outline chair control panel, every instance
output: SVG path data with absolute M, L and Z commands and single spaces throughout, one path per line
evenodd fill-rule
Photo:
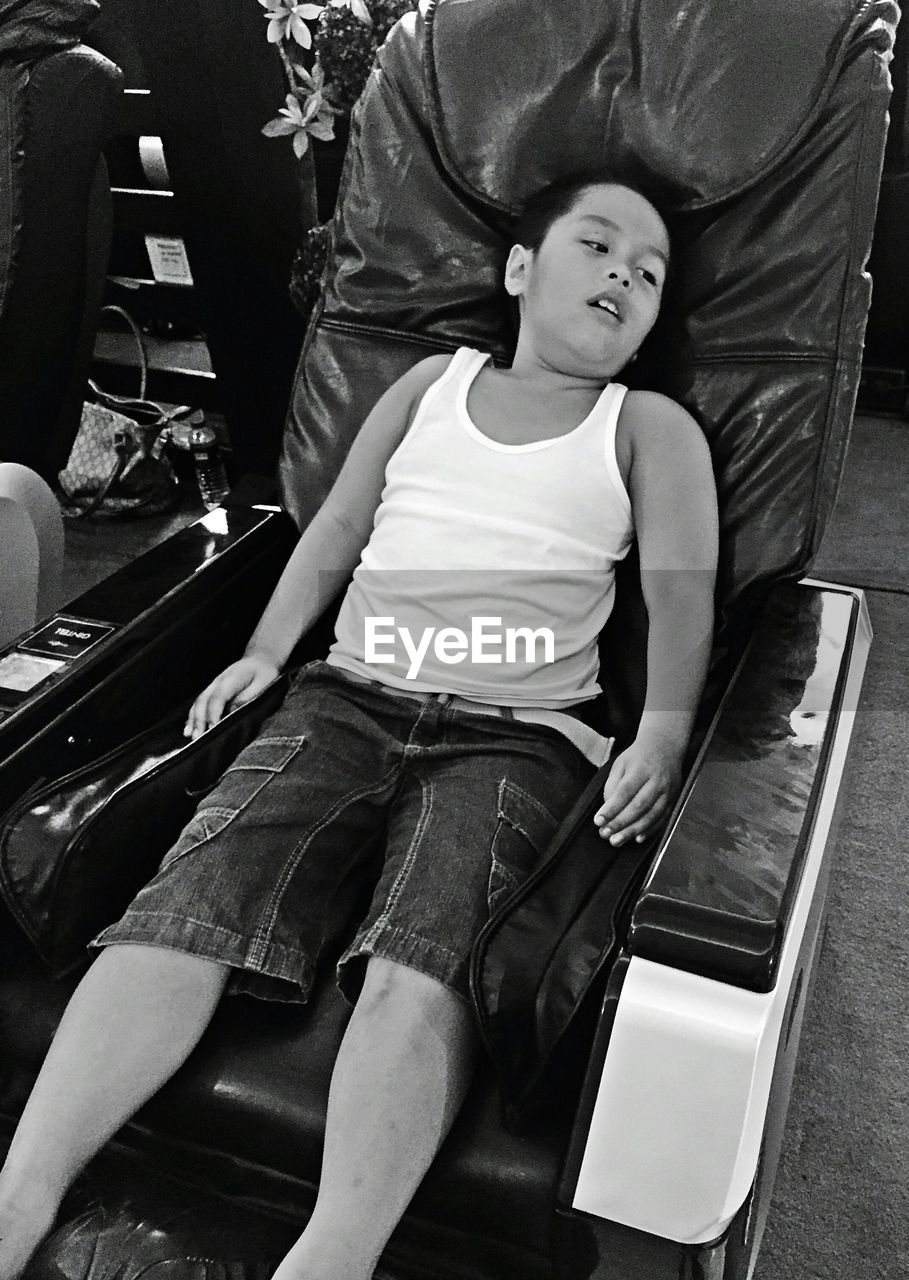
M 0 719 L 52 680 L 66 671 L 74 662 L 109 636 L 117 629 L 113 624 L 70 614 L 58 614 L 21 638 L 13 649 L 0 657 Z

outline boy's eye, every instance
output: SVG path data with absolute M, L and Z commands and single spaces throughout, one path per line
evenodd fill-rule
M 583 243 L 597 252 L 608 253 L 609 251 L 608 245 L 598 240 L 585 240 Z
M 642 269 L 641 274 L 647 283 L 653 286 L 658 285 L 658 280 L 655 274 L 648 269 Z

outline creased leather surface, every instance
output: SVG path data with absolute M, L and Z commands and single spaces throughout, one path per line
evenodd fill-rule
M 54 0 L 53 4 L 42 0 L 0 0 L 0 57 L 11 56 L 20 61 L 25 61 L 45 53 L 72 46 L 81 40 L 100 8 L 96 0 Z
M 514 210 L 529 189 L 618 153 L 631 155 L 664 190 L 679 274 L 655 332 L 623 381 L 660 390 L 690 409 L 711 445 L 721 505 L 721 558 L 716 659 L 709 697 L 719 697 L 726 658 L 736 650 L 770 583 L 799 575 L 813 558 L 836 494 L 856 395 L 870 284 L 864 269 L 871 241 L 886 128 L 889 52 L 897 10 L 888 0 L 691 6 L 664 0 L 585 0 L 555 5 L 549 0 L 443 0 L 397 25 L 386 45 L 354 117 L 321 306 L 313 317 L 300 363 L 280 470 L 285 504 L 302 528 L 324 499 L 368 408 L 389 383 L 428 352 L 473 344 L 507 361 L 515 337 L 500 283 Z M 633 731 L 645 649 L 642 611 L 617 608 L 603 636 L 604 680 L 620 664 L 607 704 L 616 721 L 600 727 L 621 737 Z M 574 974 L 572 999 L 584 989 L 584 973 Z
M 99 7 L 95 0 L 64 0 L 51 4 L 36 0 L 0 0 L 0 318 L 4 313 L 6 295 L 15 265 L 22 213 L 22 177 L 24 166 L 24 143 L 27 119 L 25 98 L 29 75 L 28 64 L 39 56 L 78 44 Z
M 186 1064 L 120 1136 L 122 1143 L 139 1152 L 147 1170 L 157 1167 L 189 1183 L 301 1226 L 311 1208 L 320 1170 L 328 1090 L 332 1068 L 351 1010 L 336 989 L 332 965 L 328 962 L 307 1005 L 283 1005 L 235 995 L 223 1001 L 201 1045 Z M 406 1225 L 396 1233 L 399 1248 L 441 1259 L 433 1280 L 494 1276 L 498 1280 L 545 1280 L 556 1185 L 569 1127 L 568 1117 L 535 1125 L 532 1131 L 515 1137 L 502 1126 L 500 1098 L 487 1062 L 479 1073 L 456 1125 L 418 1191 Z M 0 1118 L 18 1114 L 76 979 L 51 984 L 24 943 L 0 952 L 0 1044 L 4 1049 L 0 1078 Z M 250 1242 L 214 1252 L 220 1258 L 254 1256 Z M 187 1238 L 180 1249 L 171 1240 L 158 1258 L 189 1251 Z M 557 1090 L 552 1102 L 571 1112 L 571 1096 Z M 204 1218 L 186 1227 L 204 1232 Z M 216 1248 L 213 1242 L 194 1241 L 195 1247 Z M 140 1253 L 138 1233 L 130 1253 Z M 449 1259 L 442 1241 L 452 1246 Z
M 438 4 L 427 40 L 427 68 L 432 84 L 433 130 L 450 172 L 479 197 L 510 211 L 556 170 L 634 156 L 665 183 L 677 208 L 714 204 L 757 183 L 764 172 L 777 166 L 815 119 L 846 56 L 854 52 L 855 41 L 889 43 L 887 6 L 858 6 L 851 0 L 703 0 L 691 5 L 672 0 L 613 0 L 609 4 L 474 0 L 470 3 Z M 470 75 L 465 77 L 465 50 L 471 50 Z
M 652 858 L 652 847 L 634 844 L 614 851 L 605 850 L 590 818 L 601 799 L 607 768 L 594 778 L 563 827 L 564 835 L 519 890 L 488 923 L 478 938 L 471 957 L 471 985 L 483 1040 L 495 1065 L 509 1123 L 524 1125 L 559 1086 L 553 1055 L 573 1017 L 577 1014 L 595 975 L 607 975 L 623 943 L 627 913 Z
M 22 799 L 5 815 L 0 826 L 0 892 L 53 977 L 61 977 L 84 962 L 86 945 L 103 927 L 114 922 L 154 872 L 161 858 L 193 814 L 201 794 L 213 787 L 223 772 L 283 700 L 289 681 L 283 676 L 250 702 L 234 710 L 194 742 L 182 737 L 185 714 L 182 710 L 96 761 Z
M 687 38 L 666 50 L 668 0 L 522 4 L 520 25 L 499 25 L 500 5 L 467 0 L 431 6 L 426 19 L 413 15 L 392 33 L 357 111 L 345 167 L 324 294 L 301 357 L 281 465 L 282 496 L 299 525 L 306 525 L 326 494 L 369 407 L 390 382 L 427 353 L 469 343 L 507 361 L 515 335 L 500 285 L 513 209 L 529 187 L 597 161 L 619 128 L 610 87 L 621 84 L 621 121 L 640 117 L 662 148 L 643 152 L 642 161 L 666 186 L 679 268 L 678 287 L 665 303 L 660 325 L 626 380 L 662 391 L 683 403 L 701 423 L 714 450 L 722 510 L 724 559 L 720 595 L 725 617 L 774 579 L 799 573 L 813 556 L 835 496 L 856 392 L 869 289 L 863 270 L 871 240 L 889 94 L 886 47 L 896 9 L 888 2 L 804 6 L 815 22 L 808 40 L 802 6 L 775 5 L 773 46 L 798 52 L 773 55 L 763 6 L 740 7 L 702 6 L 706 22 L 695 32 L 692 6 L 675 6 Z M 772 55 L 785 60 L 775 73 L 788 106 L 778 112 L 756 108 L 757 82 L 749 98 L 735 73 L 755 43 L 769 77 Z M 570 111 L 564 95 L 589 83 L 604 86 L 598 98 Z M 671 58 L 675 97 L 664 97 L 653 63 Z M 556 12 L 560 34 L 552 57 L 545 38 Z M 583 84 L 568 64 L 585 47 Z M 673 132 L 680 120 L 692 131 L 684 148 Z M 529 120 L 515 134 L 501 123 L 526 114 Z M 716 168 L 691 176 L 700 154 Z M 708 57 L 725 70 L 704 82 Z M 458 64 L 463 72 L 457 96 L 451 84 Z M 533 111 L 552 94 L 552 111 Z M 511 59 L 513 75 L 493 74 Z M 734 177 L 721 189 L 720 170 Z
M 17 79 L 19 89 L 9 98 L 0 85 L 0 121 L 24 130 L 11 164 L 9 189 L 0 183 L 0 253 L 8 253 L 5 274 L 0 263 L 0 449 L 5 459 L 20 462 L 50 479 L 64 466 L 79 423 L 84 378 L 87 374 L 93 340 L 90 298 L 101 287 L 106 259 L 102 211 L 108 178 L 100 155 L 113 121 L 123 80 L 118 67 L 85 44 L 54 50 L 27 64 L 0 62 L 0 79 Z M 0 168 L 5 143 L 0 139 Z
M 711 442 L 720 483 L 724 539 L 723 596 L 727 613 L 773 578 L 798 572 L 815 547 L 835 490 L 855 392 L 868 285 L 862 271 L 873 221 L 888 88 L 885 54 L 877 47 L 892 5 L 832 3 L 833 20 L 801 55 L 821 61 L 797 92 L 803 113 L 811 85 L 819 86 L 801 138 L 787 109 L 743 129 L 744 157 L 734 156 L 735 181 L 757 157 L 770 157 L 770 170 L 753 184 L 720 199 L 710 158 L 693 167 L 697 139 L 679 154 L 686 167 L 663 177 L 677 192 L 674 226 L 679 248 L 680 284 L 634 381 L 674 394 L 696 414 Z M 437 118 L 425 78 L 426 23 L 415 16 L 400 24 L 384 51 L 355 119 L 322 307 L 314 318 L 302 356 L 281 471 L 287 505 L 302 526 L 311 517 L 330 486 L 365 412 L 388 383 L 423 355 L 467 342 L 507 358 L 514 334 L 499 288 L 511 217 L 490 198 L 468 191 L 436 144 Z M 138 1120 L 149 1142 L 186 1173 L 194 1154 L 211 1185 L 283 1212 L 317 1174 L 328 1074 L 346 1014 L 327 974 L 313 1004 L 302 1013 L 236 1003 L 220 1009 L 204 1046 Z M 551 1254 L 553 1188 L 567 1127 L 519 1138 L 503 1131 L 487 1074 L 479 1081 L 405 1223 L 446 1276 L 465 1272 L 503 1280 L 544 1272 Z M 535 1035 L 557 1040 L 571 1007 L 583 996 L 613 926 L 594 906 L 602 883 L 594 873 L 550 906 L 600 924 L 554 942 L 534 928 L 549 912 L 542 898 L 528 916 L 512 915 L 523 948 L 534 947 L 534 972 L 557 969 L 557 980 L 527 995 L 545 1015 L 529 1031 L 528 1061 L 507 1062 L 503 1078 L 534 1067 Z M 642 0 L 633 8 L 598 0 L 527 0 L 506 38 L 511 51 L 544 44 L 550 10 L 566 25 L 562 48 L 587 39 L 602 53 L 603 77 L 631 90 L 648 82 L 647 64 L 666 50 L 628 41 L 613 49 L 605 40 L 620 14 L 635 14 L 635 31 L 657 31 L 665 0 Z M 4 1016 L 17 1025 L 18 1072 L 7 1072 L 5 1106 L 14 1111 L 55 1021 L 53 995 L 19 955 L 16 971 L 0 969 Z M 597 136 L 590 123 L 564 110 L 538 114 L 538 152 L 557 173 L 578 163 L 575 138 Z M 711 5 L 718 26 L 700 34 L 719 67 L 737 65 L 725 43 L 767 42 L 761 14 L 733 26 Z M 479 95 L 484 66 L 503 53 L 481 31 L 463 44 L 463 71 Z M 710 113 L 687 97 L 701 92 L 693 64 L 678 75 L 676 110 L 690 121 Z M 501 101 L 484 100 L 482 116 L 491 127 L 503 111 L 532 111 L 528 95 L 513 106 L 511 74 L 501 78 Z M 796 6 L 776 8 L 776 41 L 798 49 L 802 21 Z M 525 952 L 491 936 L 487 951 L 492 967 L 518 972 Z M 445 21 L 477 21 L 500 0 L 465 0 Z M 501 169 L 470 155 L 490 180 L 515 169 L 500 138 Z M 501 183 L 494 198 L 510 208 L 520 194 Z M 502 1261 L 523 1247 L 529 1266 Z M 727 153 L 735 148 L 735 130 L 721 136 Z M 653 111 L 642 94 L 637 105 L 642 117 Z M 717 203 L 693 207 L 711 189 Z M 687 22 L 698 7 L 676 5 Z M 627 633 L 608 652 L 629 649 Z M 715 99 L 718 131 L 726 104 Z M 451 129 L 467 128 L 452 112 Z M 510 1007 L 520 1017 L 522 993 Z

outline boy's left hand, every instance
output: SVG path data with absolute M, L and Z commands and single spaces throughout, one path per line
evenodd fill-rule
M 617 757 L 604 787 L 602 805 L 593 818 L 601 836 L 613 845 L 620 845 L 632 839 L 642 842 L 667 814 L 680 786 L 682 752 L 675 743 L 657 737 L 644 739 L 640 737 Z

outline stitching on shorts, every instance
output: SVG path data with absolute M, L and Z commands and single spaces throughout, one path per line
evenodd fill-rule
M 355 938 L 338 962 L 339 967 L 349 960 L 363 954 L 363 947 L 372 946 L 383 939 L 390 941 L 402 941 L 424 947 L 429 951 L 436 952 L 459 963 L 463 958 L 459 952 L 437 941 L 389 923 L 383 923 L 381 918 L 376 920 L 364 934 Z
M 249 957 L 255 961 L 269 944 L 284 893 L 312 840 L 348 806 L 367 795 L 381 793 L 394 777 L 397 766 L 393 766 L 379 784 L 360 788 L 346 794 L 326 813 L 318 823 L 303 834 L 286 862 L 275 888 L 266 906 L 261 923 L 253 939 Z
M 146 919 L 176 921 L 183 922 L 224 935 L 245 943 L 245 936 L 225 926 L 217 925 L 205 920 L 199 920 L 194 917 L 184 913 L 159 910 L 147 910 L 140 908 L 129 908 L 120 921 L 104 929 L 96 937 L 100 937 L 110 930 L 117 930 L 125 922 L 127 928 L 131 919 L 139 917 Z
M 451 750 L 447 741 L 422 745 L 418 743 L 413 743 L 414 736 L 421 727 L 424 720 L 431 717 L 434 713 L 436 706 L 430 698 L 419 706 L 419 712 L 412 725 L 406 741 L 403 745 L 403 753 L 405 760 L 411 755 L 442 748 L 446 750 Z M 436 727 L 441 729 L 444 739 L 444 726 L 441 722 Z M 444 705 L 441 710 L 444 712 Z
M 282 773 L 293 761 L 307 741 L 306 735 L 282 735 L 256 738 L 248 744 L 246 751 L 253 747 L 266 746 L 280 746 L 293 748 L 277 765 L 235 761 L 224 770 L 224 777 L 229 773 L 241 772 L 266 772 L 274 774 Z
M 356 937 L 336 964 L 336 982 L 347 999 L 345 990 L 347 969 L 357 961 L 368 962 L 370 958 L 380 958 L 414 969 L 439 982 L 467 1003 L 471 1003 L 468 987 L 468 957 L 420 934 L 412 933 L 394 926 L 380 926 L 377 921 L 364 935 Z
M 527 802 L 551 823 L 554 830 L 559 821 L 542 801 L 511 780 L 506 775 L 499 779 L 497 800 L 498 804 L 498 818 L 507 822 L 518 830 L 536 847 L 536 842 L 517 819 L 515 815 L 506 813 L 503 798 L 507 790 L 511 791 Z
M 391 912 L 394 908 L 411 871 L 422 836 L 431 816 L 433 804 L 433 794 L 432 781 L 420 778 L 421 791 L 423 799 L 420 817 L 417 823 L 402 866 L 391 887 L 383 910 L 374 924 L 387 924 Z
M 487 880 L 486 896 L 490 911 L 495 911 L 499 902 L 514 891 L 522 882 L 522 875 L 510 866 L 508 862 L 497 856 L 498 839 L 503 824 L 518 832 L 534 851 L 537 858 L 541 857 L 558 824 L 558 820 L 553 816 L 545 805 L 519 785 L 504 776 L 499 779 L 497 798 L 498 802 L 497 822 L 490 847 L 490 868 Z M 527 830 L 519 815 L 514 812 L 506 812 L 507 792 L 526 802 L 552 824 L 552 829 L 542 840 Z
M 235 961 L 218 957 L 208 957 L 233 969 L 298 983 L 300 978 L 263 967 L 264 956 L 253 956 L 247 935 L 236 930 L 182 913 L 159 910 L 146 910 L 139 908 L 130 908 L 121 920 L 101 931 L 88 945 L 93 946 L 104 946 L 136 941 L 145 942 L 145 937 L 130 936 L 130 925 L 141 921 L 172 922 L 189 925 L 204 932 L 201 938 L 191 940 L 204 942 L 206 934 L 226 938 L 236 945 L 239 959 Z M 315 965 L 312 955 L 303 948 L 276 943 L 283 956 L 304 966 L 304 977 L 315 972 Z M 176 949 L 186 949 L 189 954 L 202 954 L 177 945 L 178 941 L 159 929 L 154 938 L 162 947 L 171 945 Z M 109 942 L 100 942 L 108 932 L 114 934 Z
M 296 749 L 284 759 L 280 767 L 267 767 L 260 765 L 250 765 L 232 766 L 225 771 L 223 777 L 232 772 L 266 773 L 267 777 L 263 777 L 242 803 L 232 809 L 226 806 L 200 804 L 184 829 L 184 833 L 204 815 L 210 814 L 226 820 L 217 829 L 193 841 L 184 848 L 177 850 L 183 837 L 183 832 L 162 860 L 160 871 L 167 871 L 186 856 L 221 835 L 256 798 L 267 785 L 270 779 L 285 771 L 308 743 L 308 739 L 304 734 L 295 737 L 260 739 L 269 743 L 279 742 L 296 744 Z
M 416 969 L 446 986 L 468 1002 L 471 998 L 457 987 L 456 982 L 459 975 L 466 975 L 468 961 L 466 956 L 422 935 L 391 925 L 382 925 L 377 921 L 365 933 L 357 935 L 336 963 L 336 981 L 344 993 L 346 971 L 355 962 L 378 958 Z

